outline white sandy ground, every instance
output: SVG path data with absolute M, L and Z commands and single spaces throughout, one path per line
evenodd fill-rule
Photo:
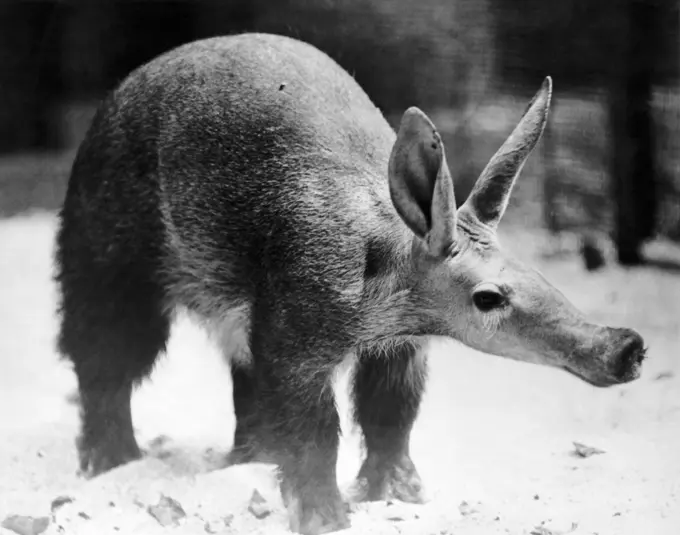
M 635 327 L 645 336 L 651 349 L 642 378 L 633 385 L 597 390 L 561 372 L 484 355 L 452 342 L 437 342 L 432 345 L 431 374 L 426 399 L 412 436 L 412 454 L 433 499 L 425 506 L 377 505 L 359 508 L 352 516 L 353 528 L 345 533 L 482 534 L 547 534 L 631 535 L 680 533 L 680 275 L 653 271 L 627 271 L 613 267 L 587 277 L 576 260 L 541 260 L 534 245 L 538 236 L 507 228 L 504 235 L 521 257 L 528 258 L 575 303 L 598 321 Z M 77 431 L 77 411 L 66 399 L 75 387 L 74 374 L 55 355 L 55 292 L 50 278 L 54 215 L 36 214 L 0 222 L 0 520 L 11 514 L 49 516 L 51 500 L 65 494 L 76 500 L 60 510 L 45 533 L 119 534 L 204 533 L 204 522 L 233 514 L 231 525 L 224 533 L 286 533 L 286 519 L 269 466 L 249 465 L 210 471 L 206 449 L 223 452 L 230 448 L 234 424 L 229 374 L 215 349 L 199 329 L 183 318 L 174 328 L 167 356 L 133 399 L 134 421 L 142 447 L 161 434 L 170 438 L 151 456 L 89 481 L 77 479 L 74 441 Z M 145 511 L 162 493 L 180 501 L 188 516 L 178 527 L 163 527 Z M 358 437 L 345 423 L 338 472 L 342 487 L 351 481 L 359 466 Z M 260 521 L 246 511 L 247 502 L 256 487 L 272 505 L 273 513 Z M 588 444 L 607 452 L 587 458 L 574 458 L 572 440 Z M 338 401 L 342 412 L 348 410 L 344 378 L 340 379 Z M 671 378 L 656 379 L 662 371 L 676 374 Z

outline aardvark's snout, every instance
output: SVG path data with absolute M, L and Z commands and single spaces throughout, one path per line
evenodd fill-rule
M 606 387 L 630 382 L 639 378 L 642 364 L 646 351 L 643 338 L 632 329 L 616 328 L 605 328 L 598 344 L 590 350 L 592 354 L 584 356 L 566 369 L 596 387 Z

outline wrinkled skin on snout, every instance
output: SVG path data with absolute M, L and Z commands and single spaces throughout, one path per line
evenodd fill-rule
M 415 239 L 411 256 L 414 264 L 411 284 L 421 307 L 437 317 L 439 334 L 456 339 L 477 350 L 512 359 L 560 368 L 595 386 L 604 387 L 630 382 L 638 378 L 645 353 L 643 338 L 633 330 L 593 324 L 537 271 L 514 258 L 499 243 L 496 228 L 505 210 L 513 184 L 524 163 L 543 131 L 551 98 L 551 80 L 547 78 L 514 131 L 485 168 L 465 203 L 456 209 L 453 189 L 440 136 L 425 114 L 413 108 L 404 114 L 390 164 L 391 194 L 398 212 L 414 233 L 422 239 Z M 431 199 L 429 214 L 426 207 L 428 195 Z

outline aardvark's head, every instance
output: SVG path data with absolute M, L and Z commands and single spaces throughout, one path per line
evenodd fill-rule
M 404 113 L 389 163 L 389 181 L 391 197 L 397 211 L 414 234 L 411 287 L 423 305 L 441 318 L 441 333 L 456 339 L 475 349 L 500 356 L 561 368 L 596 386 L 609 386 L 637 379 L 645 352 L 642 337 L 631 329 L 602 326 L 591 323 L 554 287 L 535 270 L 512 257 L 499 243 L 496 228 L 506 208 L 513 184 L 527 158 L 539 139 L 546 123 L 552 90 L 551 79 L 547 77 L 515 129 L 486 166 L 465 203 L 457 209 L 454 197 L 454 189 L 441 139 L 435 127 L 423 112 L 412 107 Z

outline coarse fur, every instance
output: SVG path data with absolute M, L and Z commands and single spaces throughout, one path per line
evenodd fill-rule
M 357 357 L 351 385 L 355 419 L 363 433 L 367 456 L 358 475 L 357 499 L 423 501 L 422 484 L 409 455 L 409 435 L 417 416 L 427 377 L 426 339 L 430 336 L 447 336 L 489 353 L 563 368 L 594 384 L 606 386 L 636 379 L 643 352 L 641 338 L 634 331 L 592 325 L 537 273 L 501 250 L 495 232 L 515 180 L 545 126 L 552 85 L 548 78 L 513 132 L 483 172 L 468 201 L 457 209 L 442 140 L 428 117 L 415 107 L 406 111 L 396 133 L 353 79 L 323 52 L 297 40 L 268 34 L 244 34 L 193 42 L 170 51 L 137 69 L 102 101 L 74 162 L 57 234 L 56 277 L 61 292 L 59 350 L 73 362 L 80 390 L 82 427 L 78 442 L 81 472 L 91 477 L 141 456 L 132 429 L 130 403 L 131 390 L 148 375 L 167 342 L 174 312 L 182 306 L 198 317 L 218 343 L 231 365 L 237 426 L 230 463 L 264 459 L 277 463 L 292 530 L 306 534 L 328 533 L 350 525 L 335 477 L 339 422 L 330 382 L 337 367 L 351 354 Z

